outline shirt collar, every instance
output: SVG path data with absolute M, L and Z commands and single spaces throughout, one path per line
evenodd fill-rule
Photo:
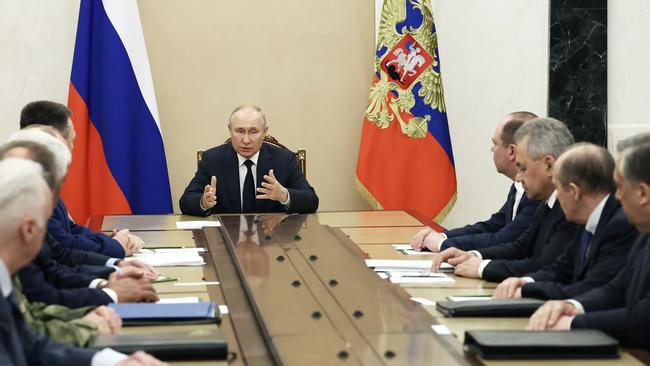
M 257 163 L 260 151 L 258 150 L 253 156 L 248 159 L 244 157 L 238 153 L 237 154 L 238 159 L 240 168 L 243 165 L 246 160 L 250 160 L 255 164 L 253 165 L 257 165 Z
M 601 216 L 606 202 L 610 195 L 610 194 L 606 195 L 594 209 L 590 215 L 585 225 L 585 230 L 592 234 L 594 234 L 598 225 Z
M 11 278 L 11 276 L 4 262 L 0 258 L 0 290 L 4 298 L 7 298 L 9 296 L 13 289 Z
M 524 191 L 525 191 L 522 183 L 520 182 L 514 182 L 514 186 L 518 195 L 523 195 Z
M 554 190 L 550 196 L 547 200 L 546 203 L 548 206 L 548 207 L 552 209 L 554 206 L 556 202 L 557 190 Z

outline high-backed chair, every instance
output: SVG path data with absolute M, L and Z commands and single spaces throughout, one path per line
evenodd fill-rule
M 303 174 L 306 178 L 306 149 L 299 148 L 295 153 L 297 159 L 301 170 Z M 270 135 L 266 135 L 263 142 L 281 148 L 289 150 L 287 147 L 280 143 L 277 139 Z M 204 150 L 198 150 L 197 153 L 197 167 L 201 160 Z M 228 138 L 224 143 L 231 143 L 231 138 Z

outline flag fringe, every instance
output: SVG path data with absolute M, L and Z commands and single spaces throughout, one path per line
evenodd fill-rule
M 433 221 L 437 223 L 437 224 L 441 224 L 446 218 L 450 212 L 453 208 L 457 200 L 457 192 L 454 192 L 453 196 L 450 199 L 443 209 L 437 214 Z
M 378 210 L 383 210 L 383 207 L 381 205 L 368 190 L 358 178 L 359 177 L 355 175 L 355 185 L 358 191 L 361 195 L 370 205 L 373 209 Z

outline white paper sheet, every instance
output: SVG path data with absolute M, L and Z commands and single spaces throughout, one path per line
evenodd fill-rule
M 436 254 L 429 251 L 417 251 L 412 248 L 409 244 L 393 244 L 393 248 L 394 247 L 396 251 L 398 251 L 407 255 L 419 256 L 424 255 L 432 255 Z
M 420 271 L 426 271 L 431 269 L 433 262 L 432 260 L 399 260 L 369 259 L 365 260 L 367 266 L 375 268 L 375 271 L 411 271 L 415 270 Z M 439 271 L 452 271 L 454 267 L 447 263 L 442 263 Z
M 172 284 L 175 286 L 192 286 L 211 285 L 218 285 L 221 283 L 218 281 L 200 281 L 198 282 L 176 282 Z
M 434 331 L 439 335 L 452 335 L 452 333 L 450 329 L 445 325 L 440 324 L 436 324 L 431 326 Z
M 397 284 L 406 284 L 421 285 L 444 284 L 450 284 L 455 283 L 454 279 L 450 277 L 432 277 L 424 276 L 412 277 L 405 276 L 401 277 L 390 277 L 390 282 Z
M 156 303 L 163 304 L 171 304 L 190 303 L 196 303 L 200 302 L 200 301 L 199 297 L 179 297 L 177 298 L 165 298 L 161 299 Z
M 191 254 L 202 253 L 206 252 L 205 248 L 165 248 L 151 249 L 143 248 L 137 253 L 142 254 L 164 253 L 183 254 Z
M 450 301 L 480 301 L 491 300 L 491 296 L 449 296 L 446 298 Z
M 409 298 L 413 301 L 425 306 L 434 306 L 435 304 L 436 303 L 426 298 L 414 297 Z
M 220 227 L 221 225 L 219 221 L 177 221 L 176 224 L 177 229 L 183 229 L 187 230 L 196 229 L 200 229 L 203 227 Z
M 136 253 L 131 257 L 125 258 L 126 261 L 137 259 L 155 267 L 174 266 L 201 266 L 205 263 L 202 257 L 195 252 L 182 254 L 172 253 Z

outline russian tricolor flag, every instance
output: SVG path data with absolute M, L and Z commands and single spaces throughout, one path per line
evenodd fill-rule
M 81 0 L 68 101 L 77 135 L 73 152 L 73 161 L 61 195 L 76 222 L 84 222 L 90 215 L 111 214 L 153 214 L 170 213 L 172 209 L 170 187 L 158 113 L 151 74 L 136 0 Z

